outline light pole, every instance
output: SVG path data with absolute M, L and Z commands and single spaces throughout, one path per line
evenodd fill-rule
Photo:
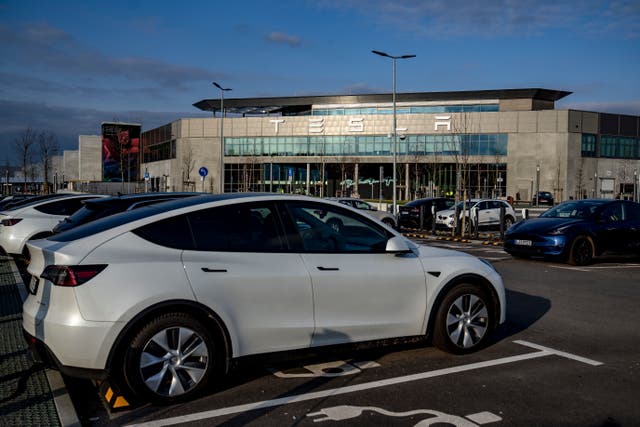
M 221 150 L 219 160 L 219 168 L 220 172 L 219 183 L 219 194 L 224 193 L 224 157 L 225 153 L 224 134 L 224 92 L 232 90 L 231 88 L 224 88 L 216 82 L 211 83 L 220 90 L 221 97 L 220 99 L 221 103 L 220 112 L 221 110 L 220 125 L 220 140 Z
M 536 196 L 535 194 L 536 200 L 536 207 L 540 206 L 539 205 L 539 198 L 540 178 L 540 166 L 538 163 L 536 166 Z
M 393 72 L 392 76 L 393 80 L 392 91 L 393 115 L 393 124 L 392 133 L 393 131 L 392 150 L 393 163 L 392 170 L 392 179 L 393 187 L 392 191 L 393 197 L 393 214 L 395 217 L 397 210 L 397 200 L 396 177 L 397 149 L 397 129 L 396 106 L 396 63 L 397 59 L 407 59 L 416 57 L 416 55 L 409 55 L 393 56 L 381 51 L 371 50 L 374 54 L 392 59 L 393 67 Z

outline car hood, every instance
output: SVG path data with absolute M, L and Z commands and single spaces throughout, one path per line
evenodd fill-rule
M 508 229 L 508 233 L 525 233 L 544 234 L 555 230 L 559 228 L 576 224 L 584 223 L 585 219 L 567 218 L 534 218 L 518 222 Z

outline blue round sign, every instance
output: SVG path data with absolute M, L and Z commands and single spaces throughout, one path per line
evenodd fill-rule
M 208 169 L 205 167 L 201 167 L 199 170 L 199 175 L 203 177 L 207 176 L 208 174 Z

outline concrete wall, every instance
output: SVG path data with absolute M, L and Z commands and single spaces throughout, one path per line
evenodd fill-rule
M 63 150 L 63 162 L 62 175 L 64 175 L 64 179 L 68 181 L 71 180 L 77 180 L 79 175 L 79 150 Z
M 79 148 L 78 152 L 79 166 L 79 170 L 78 179 L 82 181 L 102 181 L 102 163 L 101 136 L 95 135 L 79 135 Z

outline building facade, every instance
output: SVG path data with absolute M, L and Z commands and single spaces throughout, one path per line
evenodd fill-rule
M 403 200 L 432 195 L 451 195 L 458 188 L 469 197 L 511 197 L 530 200 L 534 191 L 551 191 L 557 200 L 588 197 L 631 197 L 640 172 L 640 117 L 571 110 L 555 110 L 555 102 L 571 93 L 545 89 L 511 89 L 479 91 L 397 94 L 395 110 L 397 121 L 395 139 L 393 129 L 394 108 L 389 94 L 233 99 L 209 99 L 193 104 L 198 108 L 212 113 L 212 118 L 184 118 L 142 133 L 139 174 L 131 179 L 146 182 L 145 188 L 163 191 L 194 190 L 218 193 L 222 177 L 225 192 L 248 191 L 272 191 L 314 194 L 320 196 L 351 195 L 374 199 L 392 197 L 392 167 L 395 156 L 398 199 Z M 91 180 L 98 158 L 95 141 L 81 140 L 77 179 Z

